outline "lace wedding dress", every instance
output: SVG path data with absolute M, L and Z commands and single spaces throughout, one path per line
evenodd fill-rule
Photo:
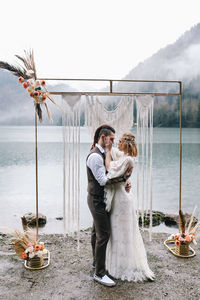
M 132 281 L 136 282 L 154 278 L 154 274 L 150 269 L 148 265 L 146 253 L 140 232 L 134 206 L 134 197 L 132 193 L 127 193 L 125 190 L 124 183 L 120 183 L 110 187 L 105 187 L 106 197 L 106 206 L 108 211 L 111 210 L 111 236 L 107 246 L 106 261 L 106 267 L 110 275 L 117 279 Z M 110 178 L 117 177 L 124 174 L 127 168 L 134 166 L 135 158 L 125 155 L 120 151 L 113 148 L 111 153 L 113 160 L 110 164 L 107 176 Z

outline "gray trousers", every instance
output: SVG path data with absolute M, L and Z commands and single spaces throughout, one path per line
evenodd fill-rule
M 88 194 L 88 205 L 92 215 L 93 219 L 93 225 L 91 237 L 91 242 L 93 254 L 93 258 L 95 262 L 95 274 L 100 277 L 103 277 L 106 273 L 105 265 L 106 251 L 107 244 L 110 236 L 110 215 L 105 209 L 105 204 L 103 200 L 103 197 L 95 196 Z

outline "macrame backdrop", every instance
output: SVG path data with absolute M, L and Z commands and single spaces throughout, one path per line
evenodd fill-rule
M 63 95 L 62 98 L 62 113 L 63 135 L 63 212 L 64 228 L 64 232 L 71 233 L 78 232 L 78 248 L 79 246 L 80 217 L 80 120 L 81 106 L 80 104 L 81 96 L 77 95 Z M 67 206 L 67 217 L 66 214 L 66 204 Z
M 99 100 L 98 96 L 86 96 L 85 117 L 85 125 L 89 130 L 92 138 L 96 129 L 96 128 L 105 123 L 110 125 L 115 128 L 116 134 L 118 137 L 132 128 L 133 124 L 133 96 L 123 96 L 117 105 L 114 110 L 108 110 L 106 107 L 106 103 Z
M 152 190 L 152 162 L 153 140 L 153 110 L 154 98 L 148 94 L 144 96 L 136 96 L 137 114 L 137 142 L 139 150 L 138 156 L 137 179 L 137 211 L 141 210 L 142 228 L 144 228 L 144 212 L 150 215 L 150 226 L 149 230 L 150 236 L 151 241 L 152 223 L 152 199 L 153 195 Z
M 78 232 L 78 240 L 79 242 L 80 219 L 80 124 L 81 102 L 81 96 L 77 95 L 76 96 L 69 95 L 62 96 L 63 102 L 62 116 L 63 132 L 63 209 L 64 231 L 70 233 Z M 146 95 L 144 96 L 136 96 L 137 114 L 137 142 L 139 150 L 137 172 L 137 212 L 141 209 L 142 223 L 142 227 L 144 227 L 144 211 L 150 215 L 150 239 L 151 241 L 152 218 L 152 167 L 153 123 L 153 106 L 154 100 L 152 96 Z M 89 130 L 92 138 L 97 127 L 104 123 L 106 123 L 114 127 L 118 137 L 124 133 L 131 130 L 133 123 L 133 102 L 134 100 L 132 96 L 123 96 L 113 110 L 108 110 L 105 106 L 105 102 L 101 102 L 97 96 L 87 96 L 85 106 L 85 125 Z

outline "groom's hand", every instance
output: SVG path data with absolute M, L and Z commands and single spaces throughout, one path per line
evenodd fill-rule
M 131 189 L 131 182 L 128 180 L 126 183 L 125 188 L 126 192 L 128 192 L 129 193 Z
M 129 168 L 128 168 L 125 173 L 124 176 L 127 180 L 130 176 L 131 176 L 133 168 L 133 167 Z

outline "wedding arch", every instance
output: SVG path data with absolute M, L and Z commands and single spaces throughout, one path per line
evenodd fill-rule
M 63 100 L 62 112 L 63 130 L 63 211 L 64 227 L 66 231 L 66 205 L 68 205 L 67 228 L 67 232 L 79 232 L 80 226 L 80 106 L 81 97 L 85 96 L 85 124 L 93 135 L 95 127 L 103 123 L 107 123 L 113 125 L 119 134 L 130 128 L 133 123 L 131 116 L 133 113 L 133 100 L 135 97 L 137 109 L 137 141 L 140 146 L 142 165 L 141 169 L 142 177 L 141 189 L 139 180 L 137 180 L 137 192 L 138 196 L 137 203 L 137 207 L 139 210 L 139 198 L 142 197 L 142 221 L 144 217 L 144 210 L 150 210 L 150 229 L 152 226 L 152 152 L 153 130 L 153 97 L 177 97 L 179 106 L 179 184 L 179 197 L 178 201 L 179 211 L 181 210 L 182 171 L 182 81 L 140 80 L 124 80 L 102 79 L 83 79 L 49 78 L 42 78 L 46 81 L 71 81 L 80 82 L 84 81 L 89 83 L 96 82 L 102 82 L 109 87 L 101 91 L 50 91 L 50 95 L 61 95 Z M 107 111 L 98 97 L 116 97 L 121 98 L 115 108 Z M 133 89 L 131 92 L 124 90 L 123 86 L 121 90 L 116 89 L 116 82 L 122 86 L 125 83 L 131 85 Z M 154 86 L 158 84 L 161 86 L 161 91 L 157 91 Z M 172 87 L 176 87 L 175 92 L 165 91 L 167 87 L 170 91 Z M 150 130 L 148 130 L 148 124 L 150 124 Z M 139 178 L 139 166 L 137 178 Z M 180 229 L 180 219 L 179 221 L 179 231 Z M 151 91 L 148 90 L 151 85 Z M 148 159 L 148 152 L 150 156 Z M 122 126 L 123 122 L 125 126 Z
M 35 156 L 36 178 L 36 241 L 38 241 L 38 205 L 39 201 L 38 192 L 38 148 L 37 135 L 38 119 L 42 123 L 42 114 L 41 105 L 44 105 L 49 119 L 52 120 L 50 111 L 46 99 L 50 100 L 53 104 L 58 106 L 51 95 L 61 95 L 63 100 L 62 111 L 63 137 L 63 210 L 64 228 L 66 231 L 66 201 L 68 207 L 67 228 L 68 233 L 72 233 L 76 231 L 78 234 L 78 248 L 79 246 L 80 218 L 80 141 L 81 97 L 85 95 L 85 124 L 93 135 L 96 127 L 103 123 L 107 123 L 115 127 L 116 131 L 119 135 L 125 131 L 130 130 L 133 124 L 133 101 L 135 101 L 137 108 L 137 143 L 139 147 L 139 159 L 141 155 L 142 190 L 140 187 L 140 167 L 137 168 L 137 211 L 139 207 L 140 194 L 142 199 L 142 221 L 144 217 L 144 210 L 150 210 L 150 238 L 151 240 L 152 217 L 152 171 L 153 113 L 154 97 L 177 97 L 179 106 L 179 202 L 179 233 L 181 225 L 181 200 L 182 178 L 182 81 L 140 80 L 87 79 L 45 78 L 38 78 L 35 65 L 33 50 L 25 51 L 25 57 L 15 55 L 23 64 L 15 66 L 6 62 L 0 61 L 0 68 L 7 70 L 18 77 L 18 81 L 29 94 L 32 97 L 35 108 Z M 108 84 L 108 88 L 101 91 L 49 91 L 47 90 L 45 81 L 52 81 L 99 82 Z M 109 109 L 105 108 L 104 104 L 99 100 L 99 97 L 114 97 L 119 100 L 117 104 Z M 48 250 L 48 262 L 45 266 L 41 258 L 38 264 L 30 267 L 24 266 L 30 269 L 38 269 L 45 268 L 49 265 L 50 259 L 50 254 Z M 123 86 L 124 83 L 129 84 L 128 92 Z M 159 91 L 152 85 L 160 85 Z M 172 92 L 172 86 L 176 86 L 176 90 Z M 176 255 L 171 247 L 170 251 Z M 66 193 L 68 197 L 68 202 L 66 199 Z M 31 260 L 35 263 L 34 259 L 37 255 Z

